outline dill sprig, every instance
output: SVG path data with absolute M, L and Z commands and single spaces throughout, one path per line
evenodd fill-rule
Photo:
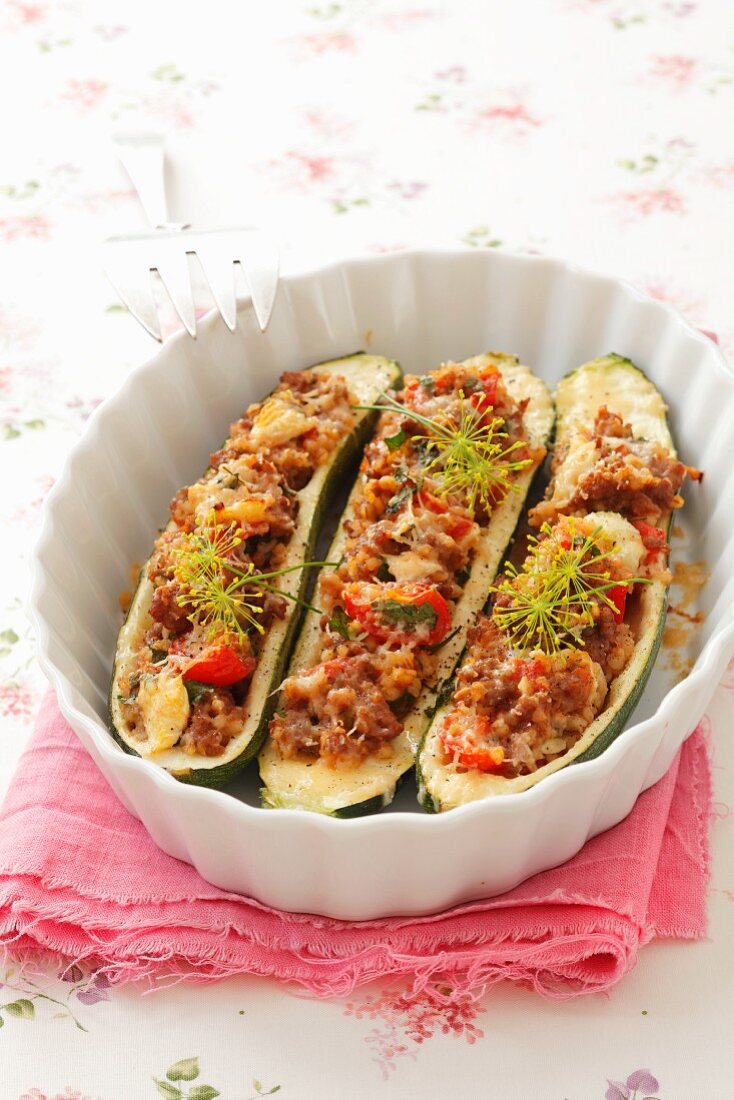
M 572 518 L 568 523 L 568 541 L 560 542 L 551 526 L 544 523 L 540 533 L 544 538 L 529 538 L 528 555 L 519 571 L 509 562 L 505 568 L 505 579 L 489 591 L 507 598 L 492 610 L 494 621 L 509 637 L 513 645 L 523 650 L 538 649 L 551 654 L 585 645 L 581 632 L 595 624 L 594 607 L 600 603 L 616 608 L 607 592 L 621 584 L 647 583 L 644 578 L 632 577 L 621 580 L 613 578 L 609 566 L 618 551 L 616 544 L 605 545 L 608 539 L 601 527 L 586 535 L 578 533 Z
M 191 620 L 208 629 L 210 636 L 222 634 L 242 640 L 252 628 L 262 635 L 264 628 L 257 617 L 263 614 L 262 597 L 264 592 L 274 593 L 310 610 L 320 611 L 288 592 L 275 587 L 269 581 L 299 569 L 334 565 L 329 562 L 307 562 L 265 573 L 256 572 L 253 563 L 239 564 L 232 558 L 244 541 L 235 522 L 230 525 L 218 524 L 214 513 L 210 513 L 206 524 L 191 532 L 182 534 L 171 552 L 174 559 L 173 574 L 181 589 L 177 599 L 179 606 L 187 609 Z
M 511 476 L 526 467 L 532 459 L 511 457 L 526 445 L 520 440 L 508 445 L 503 418 L 497 418 L 487 421 L 483 412 L 473 407 L 460 390 L 458 418 L 443 413 L 441 419 L 432 420 L 403 405 L 388 395 L 384 396 L 382 405 L 359 407 L 395 411 L 426 428 L 426 434 L 412 436 L 413 441 L 424 444 L 431 458 L 424 471 L 437 479 L 438 495 L 462 494 L 467 509 L 473 517 L 479 506 L 488 513 L 509 491 L 518 491 Z

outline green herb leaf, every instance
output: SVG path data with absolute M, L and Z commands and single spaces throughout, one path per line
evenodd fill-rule
M 424 603 L 419 605 L 402 603 L 394 599 L 379 600 L 374 605 L 384 620 L 389 623 L 411 627 L 415 627 L 425 623 L 432 629 L 435 625 L 438 617 L 435 608 L 429 603 Z
M 184 685 L 186 690 L 190 705 L 193 706 L 200 702 L 205 696 L 213 690 L 212 685 L 205 684 L 194 680 L 184 680 Z
M 331 631 L 340 635 L 349 640 L 350 637 L 349 626 L 352 621 L 345 611 L 342 607 L 337 607 L 329 619 L 328 624 Z
M 415 488 L 411 483 L 406 483 L 401 488 L 388 502 L 385 510 L 387 514 L 391 514 L 399 510 L 413 495 Z
M 178 1088 L 160 1079 L 153 1078 L 154 1082 L 159 1093 L 165 1100 L 182 1100 L 182 1091 Z
M 188 1092 L 188 1100 L 213 1100 L 220 1095 L 219 1091 L 209 1085 L 204 1084 L 195 1086 Z
M 167 1071 L 166 1076 L 169 1081 L 189 1081 L 194 1080 L 200 1073 L 198 1057 L 192 1057 L 175 1062 Z
M 20 999 L 1 1006 L 9 1015 L 16 1018 L 29 1020 L 35 1018 L 35 1009 L 31 1000 L 27 999 Z
M 11 629 L 7 629 L 0 632 L 0 641 L 1 641 L 9 645 L 14 645 L 19 641 L 19 637 L 15 631 Z
M 387 561 L 383 560 L 376 574 L 376 579 L 383 582 L 389 582 L 395 579 L 388 565 Z
M 435 379 L 430 375 L 424 375 L 419 378 L 419 383 L 431 394 L 435 388 Z
M 157 647 L 151 647 L 151 661 L 156 664 L 165 661 L 168 656 L 168 651 Z
M 385 438 L 385 442 L 389 450 L 396 450 L 407 440 L 407 434 L 404 429 L 401 428 L 395 435 Z

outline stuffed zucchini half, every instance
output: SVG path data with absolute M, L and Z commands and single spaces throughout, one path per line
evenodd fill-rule
M 412 767 L 426 714 L 434 707 L 440 685 L 450 676 L 464 646 L 467 628 L 482 604 L 521 514 L 532 479 L 543 460 L 553 423 L 553 406 L 546 386 L 513 356 L 497 353 L 445 365 L 423 376 L 407 376 L 401 393 L 386 400 L 375 437 L 366 449 L 361 469 L 327 559 L 339 566 L 321 571 L 314 599 L 321 611 L 309 611 L 270 728 L 270 738 L 260 757 L 263 805 L 307 810 L 344 817 L 376 811 L 391 802 L 398 784 Z
M 110 729 L 123 748 L 156 763 L 182 781 L 212 786 L 222 784 L 256 754 L 267 731 L 275 687 L 279 686 L 302 611 L 309 562 L 326 506 L 374 427 L 378 414 L 367 407 L 401 379 L 398 364 L 382 357 L 360 353 L 302 371 L 285 373 L 276 389 L 231 426 L 230 434 L 201 479 L 178 492 L 171 503 L 171 519 L 144 568 L 118 641 L 109 701 Z
M 436 813 L 481 798 L 525 790 L 569 763 L 597 756 L 622 732 L 644 688 L 661 642 L 669 584 L 667 536 L 672 512 L 683 504 L 679 491 L 686 475 L 700 476 L 676 459 L 661 394 L 633 363 L 615 354 L 587 363 L 564 378 L 556 389 L 556 439 L 551 482 L 545 499 L 530 512 L 530 523 L 540 529 L 519 569 L 509 564 L 494 590 L 491 610 L 481 615 L 471 633 L 450 700 L 431 719 L 418 756 L 419 796 L 425 808 Z

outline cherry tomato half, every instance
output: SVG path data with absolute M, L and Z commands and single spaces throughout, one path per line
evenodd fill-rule
M 345 586 L 343 593 L 344 608 L 349 616 L 360 624 L 368 634 L 380 641 L 411 642 L 416 640 L 416 631 L 424 624 L 429 626 L 428 632 L 420 635 L 420 643 L 427 646 L 435 645 L 444 639 L 450 628 L 450 611 L 448 603 L 435 586 L 421 582 L 413 583 L 364 583 L 356 582 Z
M 252 656 L 241 657 L 228 645 L 215 645 L 206 650 L 199 656 L 193 659 L 184 669 L 182 674 L 183 678 L 218 687 L 230 686 L 251 674 L 257 664 Z

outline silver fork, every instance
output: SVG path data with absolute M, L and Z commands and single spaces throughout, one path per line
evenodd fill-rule
M 218 310 L 231 331 L 236 328 L 235 262 L 240 264 L 247 279 L 255 315 L 261 331 L 265 331 L 271 316 L 278 285 L 278 250 L 263 233 L 251 226 L 199 232 L 191 230 L 188 224 L 169 222 L 164 183 L 164 139 L 162 135 L 142 132 L 115 135 L 113 139 L 117 153 L 133 183 L 153 231 L 144 234 L 112 237 L 105 242 L 105 271 L 118 294 L 131 313 L 156 340 L 162 339 L 151 281 L 151 271 L 157 271 L 183 324 L 192 337 L 196 337 L 196 317 L 187 256 L 194 254 L 199 260 Z

